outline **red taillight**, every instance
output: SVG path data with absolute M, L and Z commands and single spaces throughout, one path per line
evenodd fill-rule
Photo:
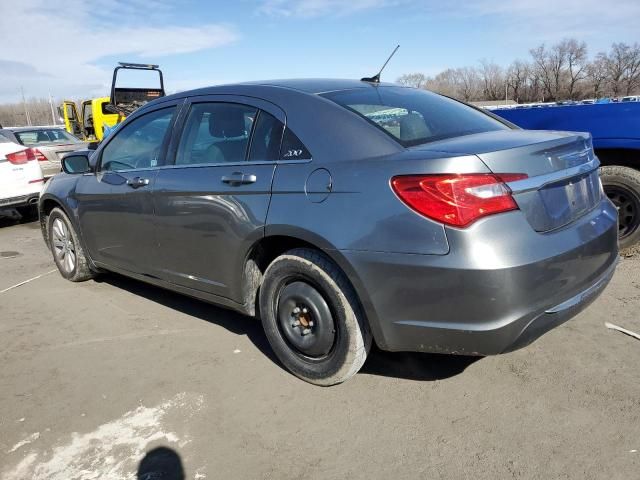
M 517 209 L 518 207 L 511 195 L 511 191 L 505 183 L 511 181 L 527 178 L 526 174 L 447 174 L 443 175 L 417 175 L 399 176 L 392 178 L 391 183 L 393 190 L 403 202 L 422 215 L 445 224 L 458 227 L 465 227 L 485 216 Z
M 8 154 L 6 154 L 6 157 L 9 162 L 16 165 L 23 164 L 27 163 L 28 161 L 35 160 L 35 155 L 32 149 L 28 148 L 28 149 Z
M 30 149 L 33 153 L 36 161 L 48 161 L 47 157 L 39 150 L 36 148 L 31 148 Z

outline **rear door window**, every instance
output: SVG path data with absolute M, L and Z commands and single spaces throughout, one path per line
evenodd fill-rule
M 41 130 L 25 131 L 21 131 L 15 132 L 15 136 L 17 137 L 21 144 L 29 146 L 30 145 L 56 144 L 71 143 L 80 143 L 78 139 L 62 129 L 39 129 Z
M 256 120 L 251 142 L 250 152 L 248 157 L 249 161 L 273 161 L 278 160 L 284 125 L 272 115 L 264 111 L 260 111 Z
M 508 126 L 485 113 L 455 100 L 423 90 L 398 87 L 377 87 L 375 88 L 361 88 L 327 93 L 322 95 L 327 98 L 359 115 L 406 147 L 459 136 L 498 130 L 509 130 Z
M 186 120 L 176 155 L 176 165 L 211 164 L 218 164 L 242 162 L 246 160 L 250 134 L 258 112 L 255 107 L 240 104 L 228 103 L 207 102 L 192 105 Z

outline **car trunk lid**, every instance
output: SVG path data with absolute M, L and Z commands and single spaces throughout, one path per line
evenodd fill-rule
M 493 173 L 525 173 L 529 178 L 507 183 L 513 193 L 513 197 L 531 225 L 537 232 L 547 232 L 569 224 L 589 211 L 599 203 L 602 197 L 598 168 L 599 163 L 593 152 L 590 135 L 585 133 L 511 130 L 470 135 L 423 145 L 416 149 L 461 154 L 476 154 Z

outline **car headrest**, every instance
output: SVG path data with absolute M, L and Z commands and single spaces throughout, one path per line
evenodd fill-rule
M 219 113 L 215 114 L 211 113 L 209 117 L 209 131 L 212 136 L 218 138 L 222 138 L 239 137 L 245 135 L 245 126 L 244 111 L 239 109 L 229 109 L 223 113 L 225 114 Z
M 410 113 L 400 119 L 400 139 L 404 141 L 409 141 L 424 138 L 430 136 L 429 128 L 427 127 L 423 118 L 420 114 L 414 113 Z

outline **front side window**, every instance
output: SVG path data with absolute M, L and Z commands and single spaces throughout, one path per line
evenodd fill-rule
M 149 113 L 135 119 L 117 131 L 102 151 L 101 166 L 102 170 L 113 171 L 146 168 L 158 166 L 163 143 L 169 129 L 176 107 L 170 107 Z
M 250 133 L 257 114 L 257 108 L 245 105 L 230 103 L 212 103 L 193 104 L 187 117 L 176 155 L 176 165 L 211 164 L 242 162 L 246 160 Z
M 509 130 L 508 126 L 486 114 L 462 103 L 424 90 L 398 87 L 378 87 L 376 88 L 363 88 L 326 93 L 321 95 L 329 99 L 359 115 L 388 134 L 405 147 L 416 145 L 459 136 L 498 130 Z

